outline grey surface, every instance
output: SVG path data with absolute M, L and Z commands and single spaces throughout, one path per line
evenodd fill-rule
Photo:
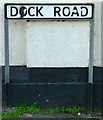
M 4 32 L 5 46 L 5 84 L 8 83 L 9 83 L 9 21 L 8 20 L 4 18 Z
M 103 67 L 103 1 L 101 3 L 101 61 L 102 63 L 101 63 Z
M 20 117 L 23 118 L 70 118 L 68 119 L 72 118 L 70 119 L 77 118 L 82 119 L 80 118 L 89 119 L 94 119 L 92 118 L 97 119 L 102 119 L 101 115 L 99 114 L 93 114 L 87 113 L 89 114 L 84 114 L 80 113 L 80 115 L 76 114 L 62 113 L 51 114 L 43 113 L 39 113 L 33 114 L 25 113 Z
M 88 83 L 90 84 L 90 88 L 88 92 L 88 97 L 89 95 L 90 100 L 88 104 L 90 104 L 89 107 L 89 108 L 91 111 L 92 113 L 93 105 L 93 86 L 92 88 L 93 84 L 93 81 L 94 83 L 93 78 L 93 67 L 94 53 L 94 17 L 91 21 L 90 19 L 90 37 L 89 50 L 89 61 L 88 74 Z
M 88 81 L 89 83 L 93 83 L 93 67 L 94 53 L 94 17 L 90 22 L 90 41 L 89 45 L 90 43 L 89 47 L 90 45 L 89 50 L 89 68 Z

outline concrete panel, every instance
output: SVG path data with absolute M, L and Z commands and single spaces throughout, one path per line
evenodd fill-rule
M 2 19 L 1 17 L 0 22 L 0 65 L 2 65 L 2 60 L 3 62 L 2 57 L 3 52 L 2 54 L 3 51 L 2 50 L 4 49 L 2 48 L 3 46 L 2 47 L 3 43 L 2 44 L 3 40 L 2 42 L 3 36 L 2 32 L 4 32 L 2 30 L 4 29 L 1 29 L 2 27 Z
M 25 57 L 26 53 L 26 48 L 25 50 L 26 46 L 26 21 L 10 21 L 10 38 L 9 42 L 10 48 L 10 65 L 23 65 L 27 64 L 25 63 L 26 61 L 25 62 L 26 55 Z
M 95 27 L 94 25 L 94 32 L 95 32 L 94 36 L 95 34 L 94 39 L 94 66 L 101 66 L 101 4 L 102 3 L 99 2 L 95 3 L 95 16 L 94 14 L 95 18 L 95 25 L 94 23 Z
M 101 26 L 101 63 L 103 67 L 103 3 L 102 1 L 101 8 L 101 23 L 102 21 Z
M 0 65 L 2 65 L 3 59 L 3 53 L 4 55 L 3 50 L 3 12 L 4 14 L 3 9 L 2 5 L 3 5 L 2 1 L 0 1 Z
M 28 22 L 27 25 L 27 66 L 30 67 L 84 67 L 88 66 L 89 52 L 89 30 L 90 32 L 89 26 L 89 22 L 87 21 L 63 21 L 65 22 L 59 21 L 37 21 L 33 22 Z

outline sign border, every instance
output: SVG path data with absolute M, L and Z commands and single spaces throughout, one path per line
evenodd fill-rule
M 92 19 L 94 16 L 94 4 L 92 3 L 83 3 L 85 4 L 81 3 L 32 3 L 34 4 L 30 3 L 5 3 L 4 6 L 5 14 L 5 18 L 11 20 L 85 20 Z M 7 6 L 10 5 L 49 5 L 47 6 L 52 5 L 83 5 L 90 6 L 91 4 L 92 8 L 92 17 L 90 18 L 8 18 L 7 15 Z

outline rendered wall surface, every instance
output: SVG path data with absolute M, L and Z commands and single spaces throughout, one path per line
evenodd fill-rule
M 103 68 L 103 34 L 101 34 L 101 56 L 102 54 L 101 58 L 102 66 Z M 103 3 L 102 1 L 101 8 L 101 21 L 103 21 Z M 103 22 L 101 25 L 101 33 L 103 33 Z
M 10 65 L 16 66 L 17 65 L 29 65 L 28 60 L 29 56 L 27 56 L 28 54 L 28 50 L 26 50 L 28 41 L 28 37 L 27 37 L 31 31 L 28 31 L 29 28 L 26 27 L 30 24 L 34 24 L 34 22 L 28 23 L 25 22 L 27 21 L 9 21 L 10 23 L 10 41 Z M 101 31 L 100 33 L 101 19 L 101 3 L 97 3 L 101 1 L 99 1 L 81 0 L 72 0 L 68 3 L 78 3 L 95 2 L 95 25 L 94 48 L 94 66 L 102 66 L 102 63 L 101 58 L 102 60 L 101 53 L 102 55 L 101 48 Z M 4 65 L 4 30 L 3 32 L 4 24 L 3 25 L 4 21 L 3 19 L 4 17 L 4 13 L 3 6 L 4 8 L 4 3 L 27 3 L 25 2 L 31 3 L 33 2 L 34 4 L 34 0 L 29 0 L 31 1 L 25 0 L 16 0 L 18 1 L 12 0 L 1 0 L 0 3 L 0 35 L 0 65 Z M 38 0 L 40 1 L 35 1 L 35 3 L 51 3 L 49 2 L 56 3 L 67 3 L 69 2 L 66 0 L 48 1 L 49 0 L 43 1 L 45 0 Z M 84 58 L 86 58 L 85 61 L 87 61 L 87 57 Z M 84 64 L 83 66 L 87 66 L 87 63 L 86 65 Z M 76 50 L 74 46 L 75 52 Z M 88 49 L 87 47 L 87 51 L 88 53 Z M 81 20 L 80 23 L 81 25 Z M 80 43 L 80 45 L 79 48 L 81 45 Z M 87 52 L 86 54 L 88 54 Z M 33 35 L 32 36 L 33 38 Z
M 26 63 L 26 58 L 25 60 L 26 56 L 26 22 L 24 21 L 10 21 L 10 38 L 9 42 L 10 46 L 10 65 L 25 65 Z
M 89 23 L 88 21 L 64 21 L 66 22 L 58 21 L 35 21 L 33 22 L 28 22 L 27 25 L 27 63 L 28 67 L 84 67 L 88 66 L 89 56 L 89 38 L 90 34 Z
M 101 43 L 101 4 L 102 3 L 98 2 L 96 3 L 95 4 L 95 8 L 96 6 L 94 17 L 95 21 L 94 22 L 94 66 L 101 66 L 101 54 L 102 56 L 101 51 L 101 46 L 102 48 Z

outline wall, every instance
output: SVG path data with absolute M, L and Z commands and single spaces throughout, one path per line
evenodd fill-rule
M 102 54 L 101 58 L 102 66 L 103 68 L 103 34 L 101 34 L 101 56 Z M 103 21 L 103 3 L 102 1 L 101 8 L 101 21 Z M 101 33 L 103 33 L 103 23 L 101 23 Z
M 89 23 L 88 21 L 64 21 L 66 22 L 58 21 L 41 21 L 31 22 L 31 21 L 27 23 L 27 65 L 30 67 L 72 67 L 84 67 L 88 66 L 89 56 L 89 38 L 90 34 Z
M 95 4 L 96 10 L 95 8 L 95 13 L 94 18 L 95 16 L 94 29 L 94 66 L 101 66 L 101 3 L 100 2 L 96 2 Z
M 27 34 L 28 29 L 27 26 L 31 23 L 26 23 L 26 21 L 10 21 L 10 65 L 29 65 L 28 60 L 29 57 L 28 52 L 26 49 L 26 44 L 28 43 L 28 39 L 27 37 L 30 31 Z M 96 16 L 99 15 L 98 16 L 100 15 L 100 3 L 95 3 L 95 7 L 96 7 L 95 11 L 96 17 L 95 15 L 95 39 L 94 46 L 95 44 L 94 49 L 94 66 L 101 66 L 101 47 L 98 46 L 101 46 L 101 38 L 100 28 L 101 24 L 100 19 L 101 18 Z M 3 29 L 0 29 L 0 36 L 1 34 L 0 41 L 0 64 L 3 65 L 4 65 L 4 44 L 3 25 L 4 27 L 3 22 L 3 6 L 4 2 L 16 2 L 13 0 L 7 1 L 2 0 L 0 6 L 1 4 L 0 9 L 1 7 L 0 12 L 0 27 Z M 87 57 L 85 57 L 85 61 L 84 65 L 80 65 L 83 66 L 87 66 L 88 62 L 87 61 L 88 57 L 87 53 L 86 55 Z M 16 1 L 19 2 L 23 3 L 28 1 L 27 0 L 19 1 L 20 0 Z M 80 1 L 75 0 L 73 1 L 69 1 L 72 2 L 85 2 L 80 0 Z M 40 0 L 39 3 L 47 2 L 46 3 L 48 2 L 46 1 Z M 30 3 L 35 2 L 31 0 Z M 57 0 L 57 4 L 59 1 L 60 3 L 60 0 Z M 22 25 L 22 28 L 18 27 Z M 83 51 L 82 50 L 80 54 L 82 54 Z M 67 1 L 66 0 L 65 3 L 67 3 Z M 81 45 L 79 42 L 80 46 L 81 48 Z M 88 49 L 87 47 L 87 51 L 88 53 Z M 54 2 L 55 4 L 55 1 L 51 1 Z M 76 50 L 75 46 L 74 49 Z M 90 3 L 91 1 L 89 0 L 89 1 Z M 62 1 L 61 2 L 65 2 L 64 1 Z M 79 65 L 80 64 L 76 65 L 79 66 Z M 37 2 L 36 0 L 35 3 Z M 84 1 L 87 2 L 88 2 L 88 1 Z M 84 52 L 83 55 L 84 57 Z M 73 60 L 72 63 L 73 65 Z
M 9 41 L 10 47 L 10 65 L 25 65 L 26 63 L 26 22 L 24 21 L 10 21 L 10 40 L 9 38 L 10 43 Z M 17 32 L 14 32 L 15 31 Z
M 28 21 L 30 22 L 22 21 L 9 21 L 10 23 L 10 65 L 12 65 L 10 68 L 10 82 L 8 85 L 4 84 L 4 67 L 2 67 L 3 73 L 3 104 L 5 105 L 14 106 L 26 103 L 31 104 L 35 102 L 45 107 L 56 106 L 56 107 L 61 106 L 67 106 L 71 105 L 75 106 L 86 106 L 90 105 L 91 98 L 90 93 L 90 87 L 88 83 L 88 67 L 87 69 L 88 64 L 89 42 L 89 21 L 80 21 L 76 22 L 72 21 L 61 22 L 56 21 L 51 25 L 52 22 L 46 21 L 42 23 L 41 21 Z M 95 26 L 94 31 L 95 29 L 94 40 L 94 67 L 94 74 L 93 79 L 94 77 L 93 90 L 93 99 L 92 104 L 94 108 L 103 108 L 103 95 L 101 95 L 103 86 L 103 73 L 102 75 L 103 68 L 99 67 L 103 65 L 103 56 L 101 51 L 102 47 L 101 35 L 100 28 L 101 24 L 100 13 L 101 9 L 100 7 L 100 3 L 95 3 Z M 0 33 L 0 64 L 4 66 L 4 49 L 3 18 L 3 8 L 4 2 L 14 2 L 17 0 L 2 0 L 0 6 L 0 28 L 1 26 Z M 54 42 L 55 38 L 56 33 L 55 33 L 53 28 L 58 29 L 56 41 L 58 43 L 53 50 L 54 52 L 52 52 L 52 47 L 48 48 L 46 51 L 42 51 L 41 47 L 44 48 L 44 42 L 46 46 L 46 41 L 50 38 L 49 45 L 53 37 Z M 55 62 L 51 62 L 52 55 L 55 60 L 60 56 L 63 61 L 56 61 L 56 66 L 65 66 L 63 65 L 70 66 L 67 68 L 32 68 L 33 67 L 44 66 L 42 67 L 48 66 L 52 66 Z M 67 3 L 69 0 L 54 0 L 50 2 L 63 3 Z M 87 0 L 70 0 L 71 3 L 76 2 L 91 2 L 90 0 L 86 1 Z M 48 0 L 35 0 L 35 3 L 49 3 Z M 28 0 L 19 0 L 16 2 L 28 2 Z M 55 50 L 59 52 L 58 56 L 54 55 Z M 34 0 L 29 0 L 30 3 L 34 2 Z M 61 26 L 64 25 L 67 31 Z M 44 26 L 47 31 L 47 34 L 44 30 Z M 58 37 L 61 40 L 59 45 Z M 61 51 L 64 50 L 67 56 Z M 40 31 L 44 31 L 42 33 L 40 36 Z M 26 65 L 31 68 L 29 68 L 22 65 Z M 71 33 L 71 28 L 72 30 L 75 33 Z M 48 56 L 49 51 L 52 53 Z M 44 57 L 42 53 L 47 55 Z M 62 35 L 61 33 L 59 30 L 62 30 Z M 70 38 L 70 42 L 69 43 L 68 38 Z M 63 45 L 67 47 L 64 49 Z M 49 25 L 50 29 L 47 29 Z M 63 33 L 66 33 L 65 37 Z M 41 39 L 42 36 L 45 39 Z M 42 57 L 40 58 L 37 59 L 37 57 Z M 59 27 L 54 27 L 57 25 Z M 63 42 L 67 44 L 62 44 Z M 47 59 L 45 63 L 45 58 Z M 6 87 L 6 92 L 4 91 Z M 40 53 L 40 56 L 37 55 Z M 42 35 L 46 34 L 46 36 Z M 55 44 L 55 42 L 51 43 Z

